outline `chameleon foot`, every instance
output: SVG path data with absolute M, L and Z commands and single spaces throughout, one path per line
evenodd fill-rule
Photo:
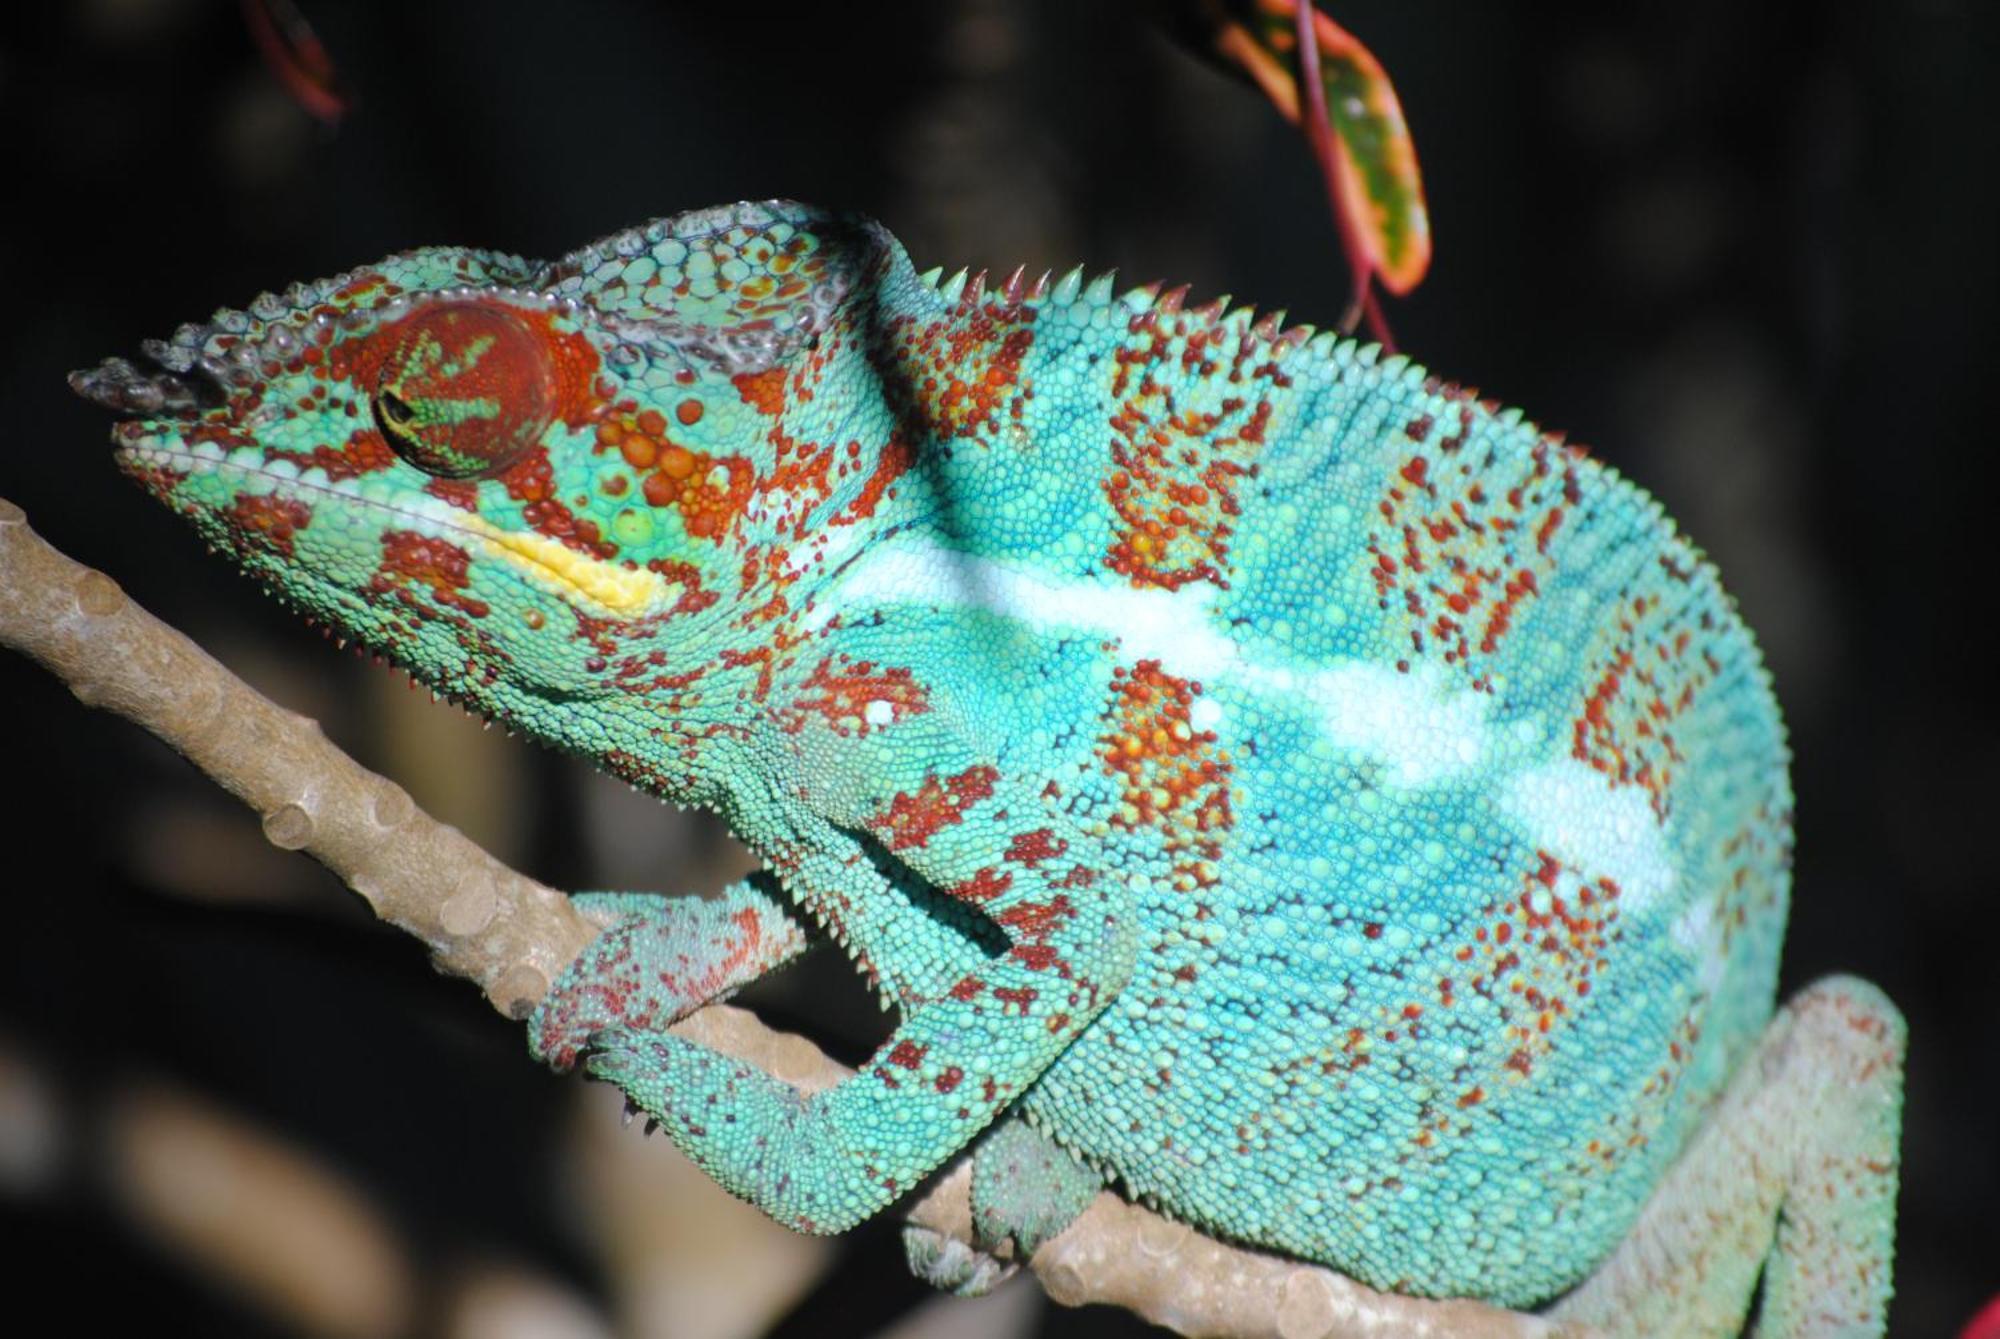
M 733 885 L 716 899 L 625 893 L 576 894 L 571 900 L 586 917 L 606 928 L 563 973 L 528 1022 L 533 1055 L 558 1069 L 569 1069 L 594 1034 L 620 1028 L 656 1032 L 701 1005 L 719 999 L 791 958 L 808 945 L 805 936 L 770 877 L 759 874 Z
M 981 1296 L 1013 1273 L 1042 1243 L 1063 1230 L 1082 1213 L 1102 1187 L 1101 1177 L 1017 1115 L 1000 1121 L 974 1148 L 971 1192 L 974 1244 L 968 1245 L 918 1227 L 904 1229 L 905 1253 L 913 1274 L 934 1286 L 964 1296 Z

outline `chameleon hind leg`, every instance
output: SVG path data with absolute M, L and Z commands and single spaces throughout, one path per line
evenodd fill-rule
M 1059 1233 L 1087 1208 L 1104 1184 L 1102 1177 L 1016 1114 L 1003 1118 L 973 1146 L 971 1197 L 974 1245 L 923 1227 L 908 1224 L 903 1230 L 906 1257 L 913 1274 L 934 1286 L 964 1296 L 981 1296 L 1016 1271 L 1042 1242 Z
M 715 899 L 635 893 L 574 894 L 572 901 L 582 913 L 605 929 L 563 973 L 528 1022 L 532 1054 L 558 1069 L 570 1068 L 593 1036 L 618 1029 L 657 1031 L 702 1005 L 722 998 L 794 957 L 810 945 L 806 932 L 774 879 L 762 872 L 729 886 Z
M 1779 1011 L 1613 1256 L 1551 1310 L 1554 1318 L 1595 1325 L 1610 1335 L 1725 1335 L 1738 1333 L 1762 1273 L 1762 1297 L 1754 1332 L 1762 1336 L 1880 1335 L 1885 1327 L 1891 1272 L 1905 1030 L 1899 1012 L 1878 989 L 1858 979 L 1834 977 L 1814 984 Z

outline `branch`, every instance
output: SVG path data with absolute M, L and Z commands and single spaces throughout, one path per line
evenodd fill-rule
M 276 846 L 309 854 L 349 884 L 380 918 L 425 942 L 439 970 L 475 982 L 502 1015 L 523 1020 L 562 970 L 597 933 L 563 895 L 499 863 L 460 832 L 425 815 L 402 788 L 358 765 L 323 737 L 316 722 L 269 702 L 182 634 L 138 608 L 112 579 L 64 556 L 33 534 L 20 507 L 0 497 L 0 643 L 22 652 L 62 679 L 83 704 L 112 711 L 148 729 L 261 815 L 264 834 Z M 1052 1298 L 1069 1306 L 1108 1302 L 1187 1335 L 1284 1339 L 1403 1335 L 1505 1339 L 1578 1334 L 1542 1319 L 1465 1301 L 1429 1301 L 1373 1291 L 1326 1269 L 1220 1243 L 1105 1192 L 1073 1226 L 1041 1247 L 1029 1263 Z M 674 1030 L 810 1091 L 828 1087 L 849 1073 L 802 1037 L 769 1030 L 744 1010 L 716 1004 L 677 1023 Z M 909 1221 L 969 1241 L 969 1165 L 962 1159 L 905 1210 Z

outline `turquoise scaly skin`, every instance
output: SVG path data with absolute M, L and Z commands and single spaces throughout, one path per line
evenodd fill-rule
M 256 303 L 148 347 L 158 372 L 113 359 L 74 384 L 132 417 L 115 429 L 121 466 L 285 602 L 379 651 L 451 696 L 677 803 L 717 809 L 767 866 L 716 903 L 622 895 L 587 904 L 608 928 L 530 1023 L 537 1054 L 616 1082 L 720 1183 L 800 1230 L 839 1232 L 881 1209 L 1006 1114 L 1078 1159 L 1067 1205 L 1105 1180 L 1215 1234 L 1331 1264 L 1376 1286 L 1526 1305 L 1561 1293 L 1610 1252 L 1770 1019 L 1787 894 L 1790 799 L 1782 727 L 1754 647 L 1710 569 L 1642 492 L 1519 417 L 1371 348 L 1148 288 L 918 275 L 887 231 L 866 220 L 773 201 L 664 218 L 548 263 L 456 248 L 421 249 Z M 901 1016 L 894 1034 L 854 1078 L 813 1099 L 661 1028 L 793 955 L 813 927 L 842 944 Z

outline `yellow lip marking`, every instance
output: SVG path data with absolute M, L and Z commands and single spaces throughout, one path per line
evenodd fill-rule
M 576 552 L 556 540 L 536 533 L 505 531 L 476 516 L 455 517 L 456 523 L 472 530 L 486 541 L 489 554 L 503 560 L 524 576 L 555 588 L 559 594 L 585 601 L 602 612 L 621 617 L 635 617 L 672 604 L 679 596 L 680 586 L 647 569 L 629 569 Z

